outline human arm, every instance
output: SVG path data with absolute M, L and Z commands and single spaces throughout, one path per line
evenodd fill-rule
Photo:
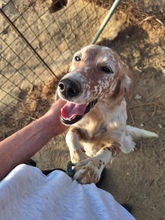
M 0 143 L 0 180 L 4 177 L 17 165 L 26 161 L 38 151 L 54 137 L 63 132 L 67 129 L 60 121 L 60 111 L 65 102 L 59 99 L 55 102 L 47 113 L 40 118 L 34 121 L 22 129 L 18 131 L 12 135 L 1 142 Z

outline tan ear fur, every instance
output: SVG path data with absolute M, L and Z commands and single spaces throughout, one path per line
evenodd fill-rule
M 125 95 L 126 98 L 130 98 L 132 94 L 132 77 L 128 70 L 123 66 L 122 67 L 118 75 L 118 79 L 116 87 L 114 91 L 114 93 L 112 97 L 114 99 L 118 99 L 116 100 L 121 101 Z
M 125 69 L 126 70 L 125 75 L 124 85 L 126 98 L 128 98 L 129 99 L 132 95 L 132 91 L 133 77 L 131 73 L 127 70 Z

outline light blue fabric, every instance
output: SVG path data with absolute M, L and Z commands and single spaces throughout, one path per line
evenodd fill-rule
M 117 203 L 114 199 L 111 194 L 98 188 L 93 184 L 82 185 L 73 180 L 62 171 L 56 171 L 52 172 L 47 176 L 43 175 L 41 171 L 37 168 L 25 165 L 19 165 L 5 178 L 0 183 L 0 220 L 71 220 L 121 220 L 135 220 L 119 203 Z

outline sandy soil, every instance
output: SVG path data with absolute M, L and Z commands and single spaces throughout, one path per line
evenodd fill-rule
M 128 155 L 121 154 L 110 164 L 106 168 L 101 186 L 104 189 L 110 192 L 118 202 L 128 204 L 132 209 L 132 214 L 139 220 L 161 220 L 165 219 L 165 81 L 164 56 L 165 42 L 164 38 L 165 34 L 163 9 L 159 2 L 143 0 L 138 0 L 136 6 L 129 3 L 121 4 L 117 12 L 112 18 L 99 40 L 98 43 L 110 47 L 119 53 L 122 59 L 132 72 L 134 76 L 134 82 L 132 99 L 128 103 L 129 124 L 156 132 L 159 136 L 159 139 L 145 140 L 138 142 L 139 149 Z M 1 139 L 5 138 L 15 131 L 27 124 L 44 113 L 49 107 L 54 99 L 54 95 L 58 80 L 50 78 L 44 86 L 41 82 L 36 81 L 34 85 L 27 88 L 22 85 L 26 92 L 18 94 L 20 99 L 24 102 L 17 102 L 17 111 L 9 110 L 1 115 Z M 37 162 L 37 166 L 42 169 L 58 167 L 66 169 L 66 165 L 69 158 L 69 153 L 65 143 L 65 133 L 50 142 L 39 152 L 32 158 Z M 83 38 L 79 42 L 79 35 L 75 34 L 74 38 L 78 43 L 72 47 L 73 52 L 81 46 L 86 45 L 91 39 L 91 34 L 86 36 L 86 42 Z M 69 64 L 69 61 L 60 71 L 56 72 L 58 76 L 63 75 Z M 90 11 L 92 7 L 92 3 L 86 10 L 86 14 L 81 16 L 90 16 Z M 100 7 L 99 12 L 101 16 L 107 10 L 103 7 Z M 68 6 L 72 16 L 76 8 Z M 84 7 L 84 2 L 79 1 L 79 9 Z M 78 21 L 77 20 L 71 24 L 74 27 Z M 41 3 L 38 7 L 42 9 L 43 5 Z M 61 43 L 60 48 L 66 47 Z M 97 31 L 97 24 L 93 29 Z M 63 64 L 60 60 L 59 66 Z M 88 24 L 83 24 L 84 28 Z M 96 17 L 98 20 L 98 13 Z

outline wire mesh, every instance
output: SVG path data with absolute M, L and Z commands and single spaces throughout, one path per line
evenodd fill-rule
M 1 13 L 1 42 L 2 40 L 1 49 L 1 64 L 0 87 L 0 92 L 1 96 L 0 101 L 0 112 L 3 112 L 16 105 L 18 101 L 22 101 L 18 98 L 20 92 L 26 93 L 30 85 L 38 83 L 44 83 L 48 78 L 57 77 L 69 63 L 74 52 L 79 48 L 89 43 L 100 24 L 102 15 L 103 17 L 107 9 L 101 10 L 100 11 L 98 6 L 94 4 L 91 5 L 89 2 L 82 2 L 80 8 L 80 4 L 76 1 L 73 1 L 69 6 L 55 13 L 50 13 L 48 3 L 39 1 L 26 1 L 22 2 L 18 1 L 9 1 L 5 3 L 4 2 Z M 97 17 L 99 17 L 100 22 L 95 22 Z M 88 18 L 88 22 L 84 22 L 87 20 Z

